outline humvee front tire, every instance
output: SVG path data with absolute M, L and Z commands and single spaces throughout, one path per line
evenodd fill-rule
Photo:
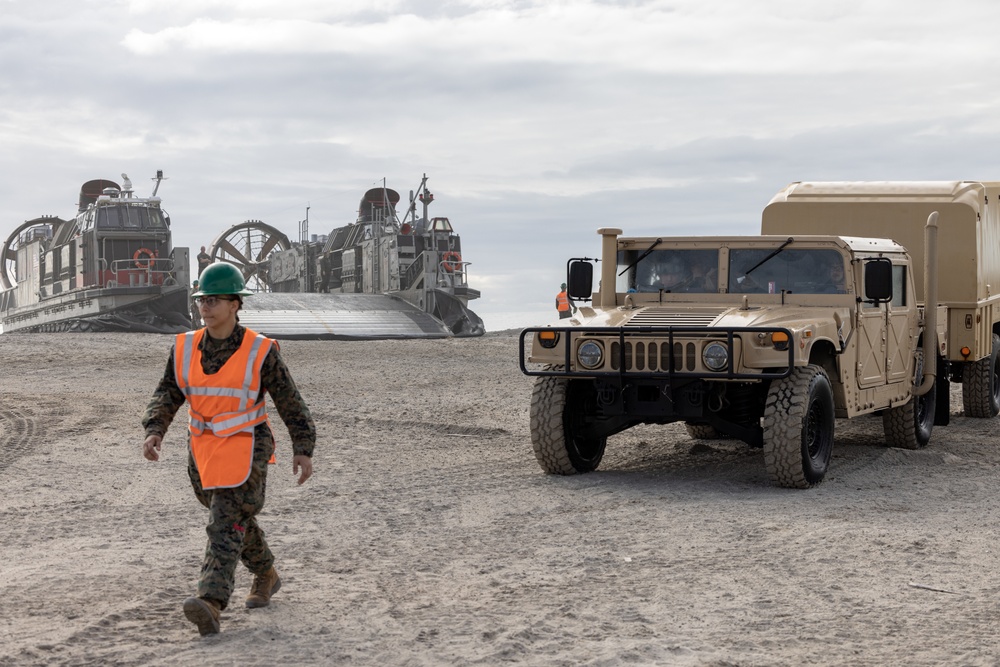
M 1000 414 L 1000 336 L 992 334 L 992 348 L 990 356 L 970 364 L 966 364 L 963 368 L 962 387 L 963 405 L 966 416 L 980 418 L 990 418 Z
M 914 450 L 924 448 L 930 440 L 935 418 L 937 387 L 932 387 L 924 396 L 912 396 L 906 404 L 883 411 L 883 426 L 887 443 L 890 446 Z M 918 385 L 923 379 L 923 354 L 920 350 L 915 357 L 915 381 Z
M 590 472 L 597 468 L 605 451 L 607 438 L 583 438 L 579 434 L 589 410 L 593 410 L 594 390 L 589 382 L 556 377 L 539 377 L 534 384 L 530 408 L 530 429 L 535 456 L 540 466 L 546 473 L 566 475 Z
M 805 367 L 795 368 L 789 376 L 772 383 L 767 395 L 763 423 L 763 433 L 765 466 L 772 482 L 779 486 L 790 488 L 809 488 L 821 482 L 828 468 L 833 446 L 835 422 L 833 393 L 829 378 L 820 366 L 810 365 Z

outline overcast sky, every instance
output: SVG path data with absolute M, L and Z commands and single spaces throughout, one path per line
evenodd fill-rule
M 569 257 L 599 253 L 598 227 L 614 225 L 631 234 L 757 233 L 762 209 L 779 188 L 798 180 L 1000 180 L 1000 3 L 988 0 L 943 3 L 920 0 L 813 2 L 774 0 L 166 0 L 0 0 L 0 242 L 22 221 L 44 214 L 71 216 L 83 181 L 129 174 L 139 195 L 149 195 L 157 168 L 169 178 L 159 191 L 172 218 L 175 244 L 196 248 L 246 219 L 260 219 L 294 237 L 309 205 L 312 234 L 354 221 L 362 192 L 383 180 L 405 198 L 427 172 L 436 199 L 430 213 L 452 218 L 470 265 L 470 283 L 484 295 L 472 305 L 491 328 L 547 322 Z

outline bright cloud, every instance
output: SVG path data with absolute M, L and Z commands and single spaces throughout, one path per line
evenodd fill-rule
M 566 2 L 447 2 L 441 11 L 425 13 L 412 11 L 417 3 L 403 2 L 330 4 L 301 2 L 275 4 L 261 0 L 252 3 L 210 2 L 202 13 L 212 16 L 158 29 L 134 27 L 123 39 L 124 46 L 141 56 L 178 50 L 214 53 L 347 54 L 385 60 L 400 58 L 456 57 L 482 63 L 515 62 L 547 62 L 665 73 L 832 73 L 853 71 L 944 70 L 971 54 L 995 47 L 988 32 L 968 31 L 967 15 L 942 5 L 901 12 L 891 2 L 822 8 L 784 1 L 707 3 L 691 0 L 672 2 L 612 3 L 581 0 Z M 978 20 L 987 23 L 1000 17 L 1000 8 L 982 3 Z M 933 37 L 913 38 L 929 23 L 935 26 Z

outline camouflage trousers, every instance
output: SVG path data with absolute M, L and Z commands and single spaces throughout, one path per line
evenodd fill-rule
M 206 490 L 202 488 L 199 474 L 189 448 L 188 471 L 194 492 L 200 503 L 209 509 L 209 522 L 206 528 L 208 541 L 198 583 L 197 596 L 217 602 L 225 610 L 234 589 L 235 572 L 238 562 L 242 562 L 254 575 L 266 573 L 273 564 L 274 558 L 265 540 L 264 533 L 254 518 L 264 506 L 268 460 L 274 447 L 272 438 L 262 438 L 257 434 L 251 471 L 247 482 L 236 488 Z

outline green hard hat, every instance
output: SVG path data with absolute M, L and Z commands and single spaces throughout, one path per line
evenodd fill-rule
M 218 262 L 210 265 L 204 269 L 199 278 L 200 290 L 192 294 L 193 297 L 212 295 L 251 295 L 251 291 L 246 289 L 243 276 L 239 269 L 230 263 Z

